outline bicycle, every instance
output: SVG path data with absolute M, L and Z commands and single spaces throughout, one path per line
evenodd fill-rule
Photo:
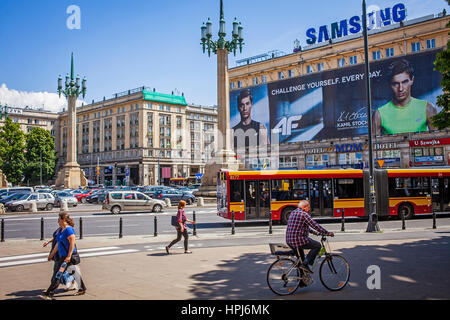
M 272 254 L 277 256 L 277 260 L 271 264 L 267 272 L 267 283 L 272 292 L 281 296 L 293 294 L 300 287 L 305 287 L 311 284 L 313 281 L 310 273 L 303 271 L 299 266 L 302 262 L 300 254 L 297 255 L 291 248 L 283 244 L 269 244 Z M 331 249 L 326 236 L 322 236 L 321 241 L 322 247 L 315 260 L 312 267 L 313 272 L 322 256 L 325 257 L 320 264 L 319 273 L 319 277 L 321 282 L 324 287 L 331 291 L 338 291 L 343 289 L 348 283 L 350 276 L 350 268 L 348 262 L 340 255 L 331 253 Z M 289 249 L 289 251 L 281 251 L 284 249 Z M 281 258 L 279 256 L 286 256 Z

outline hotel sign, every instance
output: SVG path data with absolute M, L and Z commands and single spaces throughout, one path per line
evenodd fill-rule
M 338 22 L 333 22 L 330 26 L 326 25 L 320 26 L 318 29 L 312 28 L 307 29 L 306 34 L 307 39 L 306 42 L 310 45 L 317 43 L 325 42 L 331 40 L 362 32 L 362 22 L 363 20 L 361 16 L 354 16 L 350 18 L 342 20 Z M 390 7 L 383 9 L 375 10 L 368 13 L 368 27 L 367 25 L 368 31 L 390 25 L 393 23 L 400 23 L 406 19 L 406 7 L 403 3 L 399 3 L 390 8 Z

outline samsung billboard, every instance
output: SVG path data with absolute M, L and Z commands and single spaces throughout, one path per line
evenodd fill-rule
M 230 119 L 233 130 L 235 148 L 239 145 L 258 145 L 269 143 L 274 137 L 281 143 L 352 137 L 367 135 L 366 76 L 363 64 L 346 67 L 273 82 L 243 89 L 230 91 Z M 372 62 L 370 75 L 371 81 L 374 130 L 379 134 L 390 134 L 433 130 L 430 118 L 441 110 L 436 107 L 437 96 L 442 94 L 441 81 L 441 73 L 434 71 L 434 63 L 438 49 L 420 53 Z

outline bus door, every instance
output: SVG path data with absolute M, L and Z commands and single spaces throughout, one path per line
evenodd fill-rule
M 310 203 L 311 211 L 311 215 L 318 216 L 333 216 L 333 206 L 332 183 L 332 179 L 310 179 L 309 188 Z
M 245 181 L 245 203 L 246 219 L 268 219 L 270 212 L 270 186 L 268 180 L 261 180 L 257 181 Z
M 433 210 L 440 212 L 450 211 L 450 205 L 449 207 L 450 202 L 449 183 L 450 178 L 432 178 L 432 200 Z

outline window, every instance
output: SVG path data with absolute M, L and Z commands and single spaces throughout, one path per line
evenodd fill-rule
M 291 196 L 290 180 L 272 180 L 272 193 L 271 191 L 272 196 L 271 196 L 274 201 L 283 201 L 290 200 Z
M 312 155 L 307 155 L 306 158 L 306 166 L 324 166 L 328 165 L 329 159 L 328 155 L 326 154 L 314 154 Z
M 385 50 L 385 54 L 386 58 L 393 57 L 394 55 L 394 48 L 388 48 Z
M 258 85 L 258 77 L 254 77 L 253 80 L 253 85 Z
M 148 199 L 145 195 L 140 193 L 136 193 L 137 199 L 138 200 L 148 200 Z
M 159 110 L 164 110 L 164 106 L 163 105 L 159 105 Z
M 170 109 L 171 111 L 170 106 L 167 105 L 166 107 L 166 111 L 170 111 Z
M 432 49 L 436 47 L 436 43 L 434 38 L 432 39 L 428 39 L 427 42 L 427 49 Z
M 111 196 L 112 199 L 118 200 L 122 199 L 122 194 L 120 193 L 112 193 Z
M 267 76 L 263 75 L 261 78 L 262 83 L 267 83 Z
M 347 178 L 345 179 L 334 179 L 334 187 L 335 197 L 340 199 L 359 198 L 364 198 L 363 178 Z
M 318 63 L 317 66 L 318 73 L 319 72 L 324 70 L 324 63 Z
M 373 60 L 380 60 L 381 58 L 381 51 L 379 50 L 375 51 L 373 51 L 372 54 Z
M 349 61 L 350 65 L 354 65 L 358 63 L 357 61 L 357 57 L 356 55 L 354 56 L 350 56 Z
M 338 60 L 338 67 L 345 67 L 345 58 L 341 58 L 339 59 Z
M 124 195 L 124 199 L 127 200 L 136 200 L 136 197 L 134 193 L 125 193 Z
M 294 77 L 294 70 L 292 69 L 288 71 L 288 77 L 290 78 Z
M 234 82 L 230 82 L 230 88 L 232 91 L 235 87 L 235 83 Z
M 420 52 L 421 49 L 420 42 L 413 42 L 412 45 L 412 52 Z
M 358 164 L 362 162 L 362 153 L 340 153 L 338 157 L 338 163 L 339 165 Z
M 242 88 L 242 81 L 239 80 L 237 83 L 238 88 Z
M 307 73 L 312 73 L 313 71 L 313 70 L 312 66 L 308 65 L 307 68 Z
M 410 177 L 406 178 L 388 178 L 389 188 L 389 197 L 411 197 L 424 196 L 429 195 L 430 191 L 429 178 L 427 177 Z
M 280 79 L 280 80 L 285 78 L 284 73 L 282 72 L 278 72 L 278 79 Z

